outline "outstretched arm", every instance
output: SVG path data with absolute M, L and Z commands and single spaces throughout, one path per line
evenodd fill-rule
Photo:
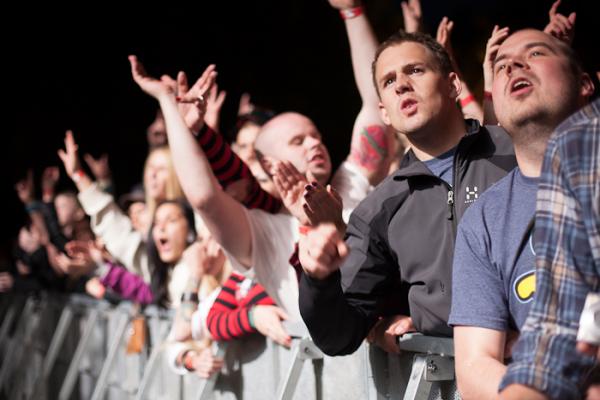
M 495 125 L 498 123 L 493 106 L 493 101 L 491 94 L 493 83 L 493 65 L 499 48 L 502 43 L 509 35 L 509 27 L 499 28 L 499 25 L 495 25 L 491 36 L 486 45 L 486 51 L 483 64 L 484 82 L 484 98 L 483 102 L 484 106 L 484 112 L 483 123 L 486 125 Z
M 242 205 L 232 198 L 221 189 L 212 171 L 206 156 L 198 144 L 179 111 L 175 95 L 169 85 L 147 75 L 143 67 L 135 56 L 129 56 L 133 78 L 141 89 L 158 100 L 165 119 L 170 147 L 174 157 L 174 167 L 182 187 L 187 198 L 192 205 L 201 215 L 208 228 L 220 244 L 243 265 L 250 267 L 251 263 L 251 234 L 248 220 Z M 209 67 L 201 77 L 202 81 L 199 85 L 202 96 L 208 92 L 216 76 L 214 69 Z M 204 106 L 203 98 L 199 97 L 195 99 L 189 97 L 181 100 L 191 102 L 201 111 Z
M 185 72 L 179 72 L 176 82 L 167 77 L 171 86 L 177 89 L 179 97 L 194 99 L 201 98 L 205 100 L 206 112 L 199 112 L 199 108 L 194 103 L 180 102 L 179 109 L 185 120 L 188 127 L 197 137 L 197 141 L 205 154 L 213 172 L 221 186 L 231 194 L 230 185 L 242 182 L 245 189 L 233 197 L 249 209 L 258 208 L 271 213 L 277 213 L 281 206 L 281 202 L 262 189 L 258 182 L 242 159 L 233 151 L 225 139 L 213 126 L 218 127 L 218 117 L 224 97 L 220 94 L 216 96 L 216 86 L 211 86 L 210 95 L 205 96 L 206 92 L 201 91 L 205 77 L 201 76 L 191 88 L 188 87 L 187 78 Z M 214 66 L 210 65 L 208 69 L 212 70 Z
M 348 13 L 344 14 L 344 10 L 360 8 L 362 3 L 356 0 L 330 0 L 330 4 L 342 12 L 350 45 L 352 64 L 356 83 L 362 102 L 362 106 L 356 118 L 353 129 L 350 153 L 347 160 L 356 165 L 373 186 L 377 184 L 387 175 L 389 167 L 394 155 L 390 149 L 392 132 L 388 131 L 380 117 L 378 107 L 379 99 L 372 81 L 371 64 L 378 46 L 378 41 L 365 14 L 356 12 L 352 14 Z
M 422 29 L 422 13 L 421 9 L 420 0 L 408 0 L 401 3 L 403 17 L 404 23 L 404 30 L 409 33 L 420 32 Z
M 438 27 L 436 39 L 446 50 L 448 53 L 454 69 L 461 81 L 461 86 L 462 88 L 458 98 L 463 114 L 467 118 L 472 118 L 481 121 L 483 120 L 483 110 L 481 106 L 477 101 L 475 97 L 464 80 L 457 63 L 456 60 L 451 43 L 451 34 L 454 26 L 454 22 L 448 19 L 449 18 L 444 16 Z

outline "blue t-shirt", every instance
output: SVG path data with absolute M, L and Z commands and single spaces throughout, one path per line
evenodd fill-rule
M 530 225 L 535 213 L 536 198 L 538 178 L 529 178 L 522 175 L 516 167 L 509 174 L 487 190 L 480 197 L 465 213 L 458 228 L 453 266 L 452 303 L 449 324 L 473 326 L 503 331 L 520 329 L 526 320 L 535 288 L 535 256 L 531 239 L 533 233 Z
M 432 173 L 440 178 L 445 181 L 448 185 L 453 186 L 453 165 L 454 155 L 456 151 L 456 146 L 441 155 L 430 160 L 424 161 L 424 163 Z

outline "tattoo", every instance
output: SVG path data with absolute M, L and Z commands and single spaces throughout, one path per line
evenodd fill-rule
M 357 141 L 353 143 L 350 156 L 351 160 L 360 166 L 370 171 L 376 171 L 380 166 L 382 161 L 388 156 L 389 144 L 385 128 L 380 125 L 371 125 L 364 128 L 360 133 Z

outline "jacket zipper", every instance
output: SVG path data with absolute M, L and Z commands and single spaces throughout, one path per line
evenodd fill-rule
M 447 195 L 447 203 L 449 210 L 448 219 L 453 221 L 454 217 L 454 192 L 452 188 L 449 188 Z
M 456 215 L 456 207 L 454 199 L 455 195 L 455 191 L 458 172 L 458 160 L 460 153 L 460 148 L 463 141 L 461 140 L 457 145 L 456 150 L 454 155 L 453 164 L 452 169 L 453 167 L 452 185 L 449 189 L 448 193 L 447 202 L 449 209 L 449 215 L 448 219 L 452 221 L 453 231 L 454 235 L 456 235 L 457 226 Z

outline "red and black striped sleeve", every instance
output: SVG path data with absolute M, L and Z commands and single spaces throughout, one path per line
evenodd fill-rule
M 253 283 L 247 293 L 243 298 L 239 298 L 240 286 L 245 279 L 244 277 L 236 273 L 232 273 L 228 280 L 226 281 L 209 312 L 207 318 L 207 327 L 211 335 L 215 340 L 224 341 L 230 340 L 241 337 L 257 331 L 250 325 L 249 313 L 252 307 L 256 305 L 275 305 L 274 301 L 270 298 L 261 285 Z
M 274 213 L 278 212 L 282 205 L 281 201 L 262 189 L 260 185 L 253 175 L 248 167 L 232 150 L 229 144 L 224 140 L 223 136 L 215 131 L 205 123 L 197 136 L 198 142 L 204 151 L 215 175 L 220 184 L 224 188 L 239 180 L 246 179 L 250 182 L 248 194 L 242 203 L 249 209 L 258 208 L 270 213 Z

